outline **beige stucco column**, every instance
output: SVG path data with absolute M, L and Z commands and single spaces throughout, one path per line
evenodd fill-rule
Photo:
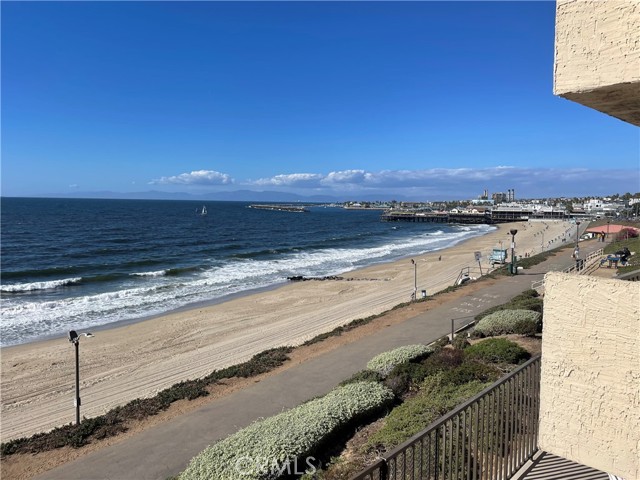
M 632 480 L 640 479 L 640 282 L 630 282 L 559 273 L 548 273 L 545 278 L 544 321 L 541 374 L 541 409 L 539 443 L 541 449 L 579 463 Z

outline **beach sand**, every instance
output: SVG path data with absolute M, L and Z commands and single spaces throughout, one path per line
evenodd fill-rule
M 81 415 L 92 418 L 136 398 L 149 396 L 180 381 L 201 377 L 216 369 L 239 363 L 266 349 L 284 345 L 294 346 L 352 320 L 380 313 L 409 300 L 414 289 L 414 268 L 409 258 L 345 273 L 342 280 L 314 280 L 289 283 L 279 288 L 243 296 L 223 303 L 186 310 L 131 324 L 97 332 L 94 338 L 80 338 Z M 3 441 L 45 431 L 75 420 L 75 411 L 73 404 L 75 371 L 73 346 L 65 338 L 3 348 L 1 354 L 2 419 L 0 434 Z M 424 290 L 431 295 L 454 284 L 462 268 L 471 266 L 473 278 L 479 274 L 473 252 L 480 251 L 483 257 L 481 262 L 484 274 L 489 269 L 488 254 L 502 241 L 503 248 L 510 248 L 510 228 L 517 228 L 516 255 L 540 253 L 543 240 L 546 249 L 569 244 L 576 227 L 569 222 L 553 221 L 536 222 L 504 224 L 489 234 L 471 239 L 450 248 L 415 257 L 418 295 Z

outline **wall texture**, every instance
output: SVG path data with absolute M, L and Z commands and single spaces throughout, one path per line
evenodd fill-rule
M 558 0 L 556 10 L 554 89 L 555 94 L 640 126 L 640 0 Z
M 640 479 L 640 283 L 558 273 L 550 273 L 545 276 L 544 324 L 542 351 L 541 408 L 539 443 L 541 449 L 591 467 L 632 480 Z

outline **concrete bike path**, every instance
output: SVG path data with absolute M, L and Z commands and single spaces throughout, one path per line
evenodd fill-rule
M 130 438 L 82 457 L 43 474 L 39 479 L 82 480 L 139 480 L 146 479 L 163 480 L 184 470 L 191 459 L 209 445 L 248 425 L 257 419 L 270 416 L 298 405 L 314 397 L 326 394 L 343 380 L 366 367 L 366 363 L 376 354 L 404 345 L 418 343 L 429 343 L 449 333 L 452 319 L 470 318 L 490 307 L 504 303 L 514 296 L 531 287 L 531 282 L 542 279 L 546 272 L 562 270 L 575 264 L 569 249 L 530 269 L 522 271 L 517 275 L 500 278 L 495 284 L 441 305 L 399 324 L 388 327 L 368 336 L 295 366 L 193 411 L 150 428 Z M 594 243 L 580 249 L 588 254 L 601 246 Z

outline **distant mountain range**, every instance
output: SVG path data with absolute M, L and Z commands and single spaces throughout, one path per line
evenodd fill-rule
M 263 191 L 240 190 L 236 191 L 199 194 L 193 194 L 182 192 L 170 193 L 172 192 L 152 191 L 123 193 L 107 191 L 62 193 L 41 195 L 38 197 L 63 198 L 91 198 L 114 199 L 136 199 L 159 200 L 230 201 L 271 202 L 300 202 L 325 203 L 351 201 L 387 201 L 392 200 L 407 201 L 407 198 L 400 196 L 369 195 L 349 197 L 343 197 L 324 195 L 305 196 L 291 193 L 275 191 Z M 416 198 L 411 200 L 418 201 Z

